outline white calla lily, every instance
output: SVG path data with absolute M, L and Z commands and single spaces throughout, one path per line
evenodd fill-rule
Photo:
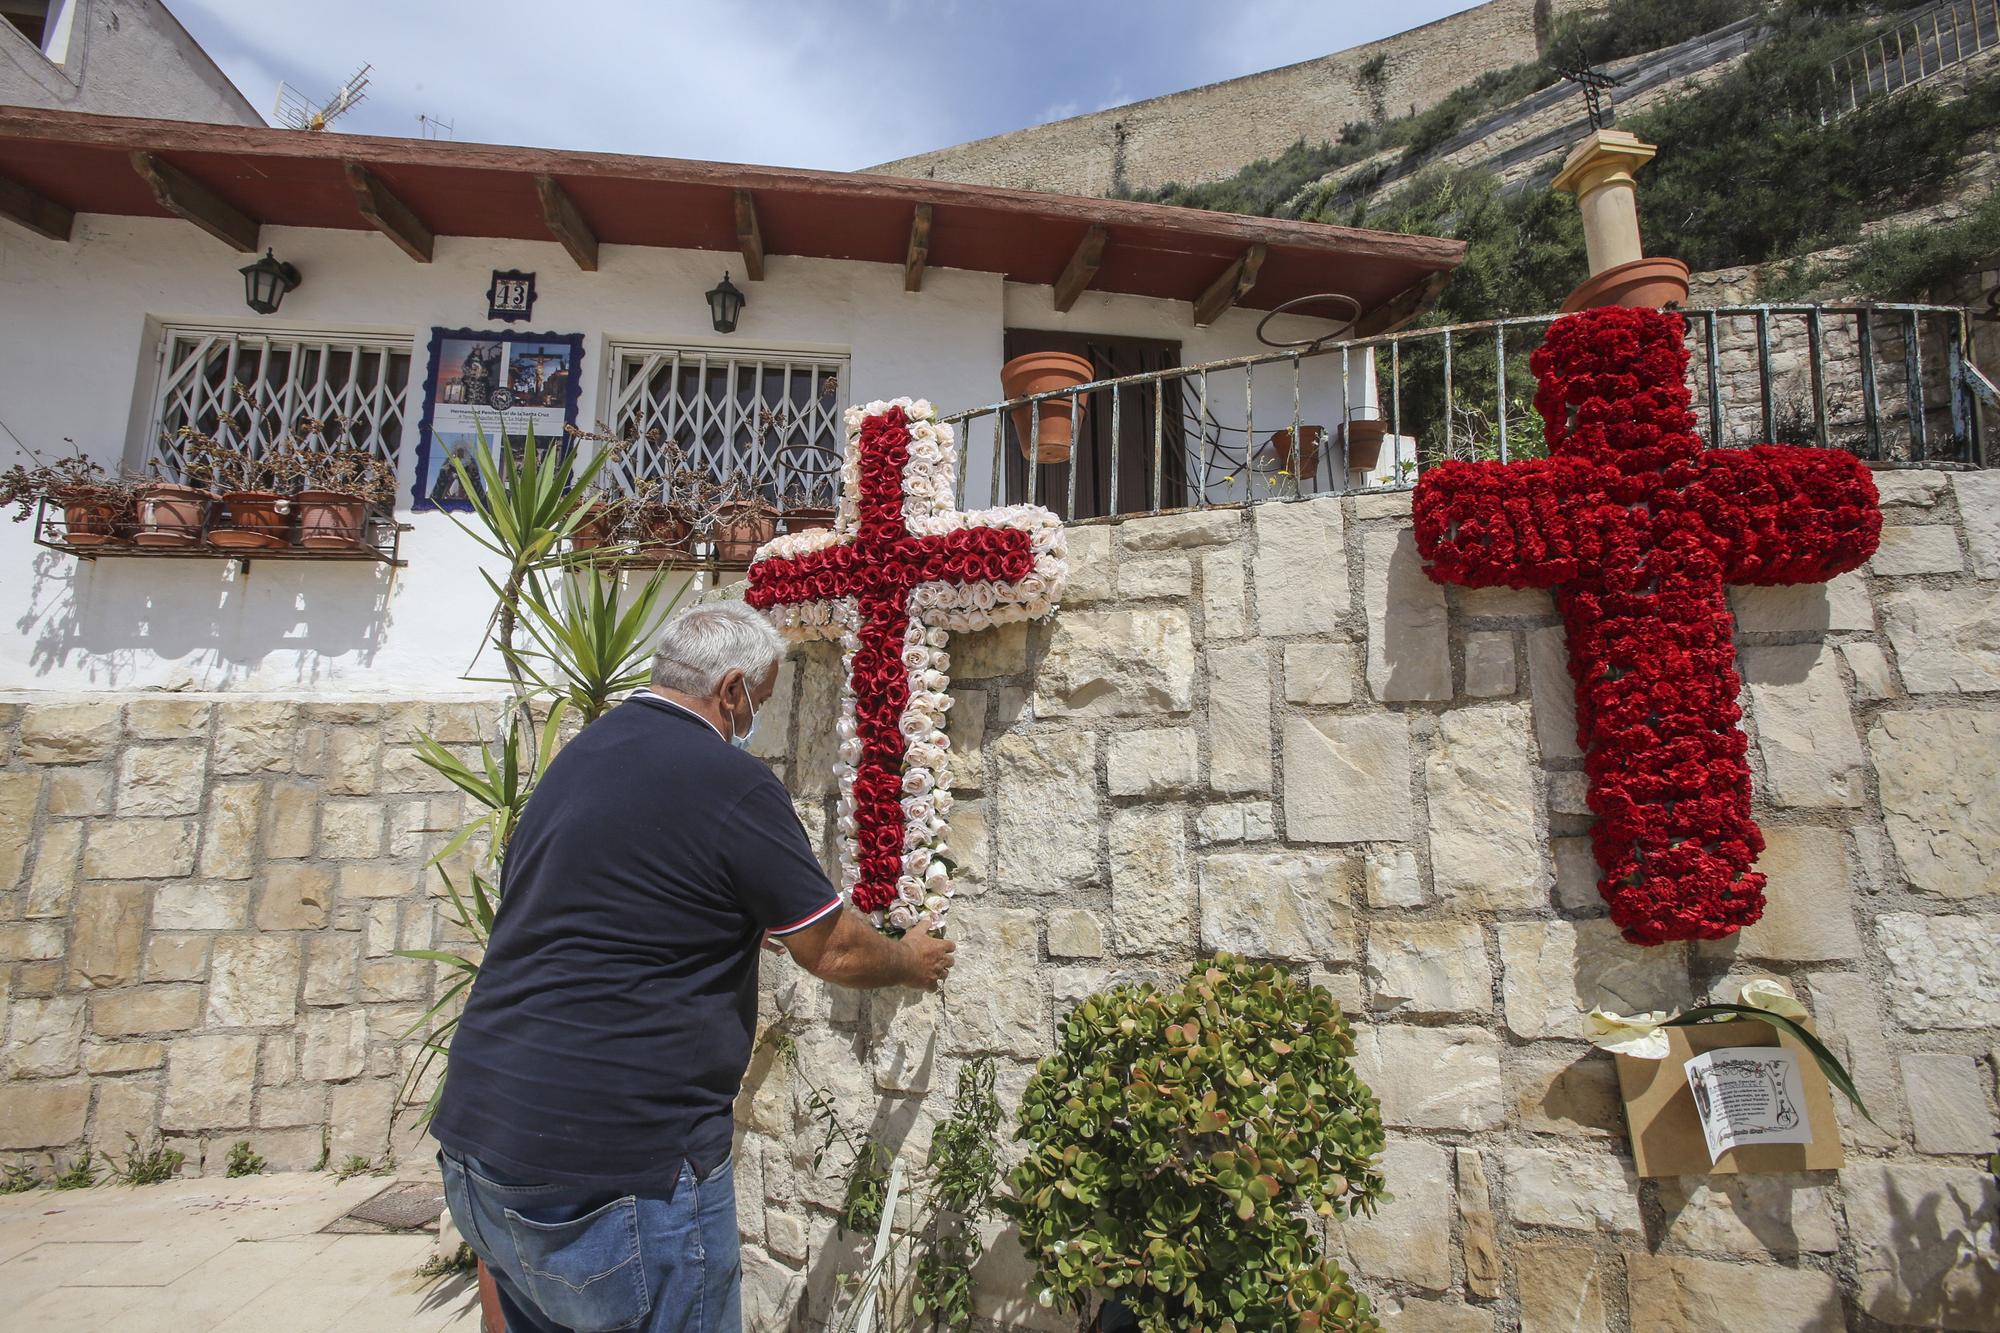
M 1803 1020 L 1809 1017 L 1808 1011 L 1781 982 L 1770 978 L 1760 978 L 1745 983 L 1740 992 L 1740 1002 L 1747 1006 L 1764 1010 L 1795 1021 Z
M 1585 1020 L 1585 1035 L 1592 1044 L 1602 1049 L 1638 1058 L 1657 1060 L 1666 1058 L 1670 1047 L 1664 1025 L 1673 1015 L 1664 1010 L 1626 1016 L 1597 1007 L 1591 1010 Z

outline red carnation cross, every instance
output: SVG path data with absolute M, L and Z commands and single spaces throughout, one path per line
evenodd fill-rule
M 1693 430 L 1682 316 L 1653 310 L 1601 307 L 1557 320 L 1532 359 L 1551 457 L 1514 463 L 1441 462 L 1424 475 L 1414 497 L 1417 543 L 1436 581 L 1469 586 L 1552 587 L 1566 627 L 1602 893 L 1627 940 L 1642 944 L 1725 937 L 1760 918 L 1765 877 L 1751 868 L 1765 844 L 1753 819 L 1727 586 L 1814 583 L 1860 566 L 1876 549 L 1882 523 L 1873 478 L 1856 457 L 1823 449 L 1767 444 L 1745 449 L 1707 449 Z
M 1028 512 L 966 514 L 949 508 L 948 496 L 906 494 L 904 483 L 912 439 L 909 418 L 899 405 L 866 418 L 854 442 L 859 469 L 843 492 L 836 539 L 822 548 L 792 557 L 760 559 L 749 568 L 746 602 L 761 609 L 852 599 L 860 618 L 846 686 L 855 699 L 855 724 L 860 747 L 853 784 L 856 860 L 860 876 L 851 893 L 856 907 L 871 912 L 894 902 L 907 851 L 916 835 L 908 830 L 902 803 L 905 757 L 910 742 L 900 726 L 912 692 L 903 656 L 913 593 L 921 584 L 992 585 L 991 620 L 1025 617 L 1030 596 L 1016 585 L 1034 571 L 1037 552 Z M 926 513 L 931 536 L 912 533 L 905 512 Z M 932 477 L 940 475 L 936 465 L 916 470 Z

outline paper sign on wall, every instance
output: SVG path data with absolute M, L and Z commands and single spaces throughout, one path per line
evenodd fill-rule
M 1812 1143 L 1812 1133 L 1806 1116 L 1803 1084 L 1795 1051 L 1782 1047 L 1741 1047 L 1706 1051 L 1687 1061 L 1684 1066 L 1712 1164 L 1730 1149 L 1747 1145 Z

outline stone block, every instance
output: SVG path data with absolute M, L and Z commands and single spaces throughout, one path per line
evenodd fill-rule
M 421 892 L 426 876 L 422 866 L 366 863 L 351 863 L 339 867 L 339 896 L 344 900 L 367 900 L 415 896 Z
M 113 1076 L 162 1068 L 165 1060 L 165 1044 L 157 1041 L 129 1041 L 114 1043 L 88 1043 L 82 1050 L 82 1065 L 87 1073 L 100 1076 Z
M 396 1079 L 371 1079 L 336 1085 L 332 1091 L 329 1119 L 331 1159 L 337 1163 L 356 1156 L 375 1162 L 383 1159 L 388 1149 L 392 1115 L 398 1083 Z
M 1621 1013 L 1687 1008 L 1692 1002 L 1685 945 L 1638 946 L 1624 943 L 1616 926 L 1605 920 L 1502 923 L 1497 927 L 1503 968 L 1503 993 L 1507 1027 L 1522 1039 L 1581 1039 L 1584 1015 L 1596 1005 Z
M 1262 642 L 1209 650 L 1205 656 L 1208 673 L 1209 782 L 1212 789 L 1224 795 L 1267 794 L 1272 785 L 1270 664 L 1269 651 Z
M 103 768 L 65 768 L 49 773 L 47 787 L 47 812 L 50 817 L 71 817 L 105 815 L 111 812 L 113 784 L 111 771 Z
M 1528 709 L 1518 704 L 1452 710 L 1439 716 L 1437 745 L 1425 763 L 1434 887 L 1441 898 L 1479 912 L 1546 907 L 1553 878 L 1547 862 L 1546 840 L 1538 827 L 1539 804 L 1528 755 Z
M 1826 632 L 1873 631 L 1874 615 L 1863 574 L 1854 570 L 1826 582 L 1771 586 L 1731 586 L 1728 595 L 1738 631 L 1750 633 L 1817 634 Z
M 1030 893 L 1051 893 L 1097 880 L 1100 822 L 1096 780 L 1097 738 L 1088 732 L 1039 730 L 1004 735 L 991 746 L 997 758 L 997 799 L 991 803 L 997 838 L 998 877 L 1003 886 Z
M 989 1052 L 1033 1060 L 1048 1052 L 1051 1037 L 1048 983 L 1044 977 L 1023 971 L 1020 960 L 1036 958 L 1041 922 L 1037 911 L 986 908 L 954 917 L 954 931 L 959 937 L 958 964 L 941 997 L 946 1049 L 960 1056 Z
M 318 1127 L 326 1121 L 328 1106 L 328 1091 L 323 1085 L 309 1084 L 301 1086 L 264 1086 L 256 1098 L 255 1121 L 260 1128 Z
M 0 1150 L 25 1150 L 69 1147 L 83 1137 L 91 1096 L 91 1082 L 82 1078 L 53 1081 L 0 1083 Z
M 91 999 L 92 1030 L 100 1036 L 113 1037 L 136 1036 L 186 1031 L 194 1027 L 201 1017 L 203 1004 L 202 988 L 198 985 L 144 985 L 138 987 L 98 994 Z
M 1988 692 L 2000 689 L 2000 606 L 1990 589 L 1975 587 L 1939 589 L 1904 584 L 1885 593 L 1882 600 L 1883 628 L 1894 650 L 1905 686 L 1911 694 Z
M 1028 670 L 1030 630 L 1026 623 L 1014 623 L 953 637 L 950 648 L 953 660 L 951 675 L 958 679 L 971 680 L 1017 675 Z
M 84 826 L 75 822 L 50 822 L 34 842 L 35 867 L 28 880 L 22 914 L 29 918 L 63 918 L 71 915 Z M 12 851 L 17 856 L 29 847 L 29 833 L 22 829 L 19 843 Z
M 1448 590 L 1448 599 L 1467 617 L 1478 619 L 1548 618 L 1555 610 L 1552 592 L 1540 588 L 1516 589 L 1503 587 L 1465 588 L 1453 587 Z
M 77 1073 L 84 1029 L 84 996 L 65 995 L 39 998 L 15 997 L 5 1008 L 4 1068 L 9 1078 L 53 1078 Z
M 1878 492 L 1879 502 L 1882 506 L 1907 506 L 1917 509 L 1931 509 L 1941 500 L 1950 482 L 1949 474 L 1925 470 L 1893 470 L 1873 473 Z
M 140 697 L 127 702 L 124 713 L 124 726 L 128 735 L 139 740 L 185 740 L 205 737 L 213 707 L 211 703 L 202 700 L 155 697 Z
M 325 768 L 322 787 L 330 795 L 368 795 L 378 790 L 378 768 L 383 749 L 379 731 L 369 727 L 335 727 L 327 730 Z M 409 746 L 399 747 L 407 754 Z M 476 744 L 479 738 L 475 736 L 470 743 Z
M 1454 1150 L 1461 1241 L 1468 1294 L 1484 1299 L 1494 1299 L 1501 1295 L 1503 1274 L 1496 1220 L 1492 1210 L 1491 1193 L 1480 1152 L 1460 1146 Z
M 1202 857 L 1200 901 L 1201 947 L 1208 952 L 1226 951 L 1254 958 L 1321 964 L 1355 959 L 1357 944 L 1351 911 L 1361 876 L 1357 857 L 1296 851 L 1215 853 Z
M 1840 1246 L 1829 1188 L 1817 1176 L 1802 1173 L 1748 1174 L 1662 1178 L 1657 1192 L 1666 1220 L 1666 1239 L 1697 1252 L 1737 1254 L 1761 1259 L 1765 1256 L 1836 1252 Z
M 275 858 L 295 858 L 309 856 L 313 849 L 321 793 L 313 784 L 298 782 L 278 782 L 271 789 L 272 816 L 265 841 L 265 854 Z
M 1400 922 L 1391 929 L 1378 929 L 1370 935 L 1367 958 L 1373 1010 L 1403 1018 L 1426 1016 L 1464 1016 L 1491 1012 L 1493 980 L 1486 953 L 1484 932 L 1478 925 L 1465 921 Z
M 162 1131 L 200 1131 L 250 1126 L 259 1040 L 256 1036 L 211 1034 L 178 1038 L 171 1043 L 168 1054 L 165 1096 L 159 1117 Z
M 1706 1333 L 1718 1329 L 1755 1329 L 1762 1333 L 1812 1333 L 1845 1327 L 1838 1283 L 1833 1276 L 1815 1269 L 1727 1263 L 1674 1255 L 1626 1253 L 1627 1277 L 1633 1333 Z
M 151 925 L 155 930 L 207 930 L 240 929 L 248 925 L 249 886 L 241 883 L 209 883 L 177 881 L 160 884 L 154 891 Z
M 1887 960 L 1890 1007 L 1904 1026 L 1917 1029 L 1989 1028 L 2000 1011 L 2000 916 L 1927 916 L 1905 913 L 1886 913 L 1876 918 L 1878 941 Z
M 2000 715 L 1983 710 L 1947 709 L 1920 713 L 1886 712 L 1878 715 L 1868 739 L 1887 831 L 1912 889 L 1948 899 L 2000 895 L 2000 814 L 1990 803 L 1966 797 L 2000 780 Z
M 380 855 L 383 848 L 385 817 L 383 806 L 376 801 L 333 801 L 325 804 L 321 812 L 318 852 L 321 857 L 340 859 L 372 858 Z
M 1343 642 L 1327 643 L 1300 642 L 1284 645 L 1284 686 L 1286 701 L 1312 707 L 1340 706 L 1352 702 L 1354 695 L 1354 657 L 1352 645 Z
M 1522 1126 L 1530 1131 L 1564 1137 L 1623 1138 L 1627 1129 L 1613 1060 L 1608 1054 L 1571 1046 L 1537 1046 L 1520 1053 L 1510 1067 L 1516 1110 Z
M 1780 826 L 1765 828 L 1766 847 L 1756 867 L 1767 875 L 1766 908 L 1760 920 L 1739 932 L 1732 942 L 1707 947 L 1727 950 L 1747 958 L 1799 961 L 1835 960 L 1859 956 L 1861 943 L 1855 920 L 1850 868 L 1842 832 L 1815 826 Z
M 112 882 L 83 884 L 77 891 L 75 925 L 69 956 L 68 984 L 72 988 L 108 988 L 137 981 L 149 906 L 147 897 L 149 885 Z
M 1960 521 L 1963 526 L 1974 572 L 1982 579 L 2000 579 L 2000 473 L 1982 471 L 1952 474 L 1951 484 L 1957 497 Z
M 1493 698 L 1510 696 L 1515 692 L 1517 684 L 1513 634 L 1506 632 L 1479 632 L 1467 634 L 1465 645 L 1465 690 L 1468 695 L 1478 698 Z
M 367 1016 L 357 1007 L 340 1009 L 310 1011 L 303 1019 L 299 1033 L 298 1076 L 306 1081 L 341 1081 L 359 1076 L 364 1070 L 367 1051 Z
M 1578 744 L 1574 679 L 1569 674 L 1566 630 L 1559 625 L 1530 630 L 1526 637 L 1531 703 L 1538 747 L 1543 761 L 1579 758 L 1583 754 Z
M 949 747 L 948 769 L 953 790 L 982 790 L 985 786 L 985 745 L 989 692 L 982 690 L 952 690 L 951 695 L 953 702 L 948 721 Z
M 1606 1317 L 1605 1284 L 1617 1260 L 1580 1247 L 1526 1240 L 1514 1246 L 1510 1252 L 1519 1292 L 1520 1333 L 1607 1333 Z
M 1355 1067 L 1380 1100 L 1384 1123 L 1398 1127 L 1458 1130 L 1495 1130 L 1505 1122 L 1506 1110 L 1500 1071 L 1501 1040 L 1495 1033 L 1474 1027 L 1425 1027 L 1386 1025 L 1357 1029 Z
M 1190 728 L 1114 732 L 1110 737 L 1108 768 L 1109 792 L 1114 796 L 1162 797 L 1187 790 L 1196 784 L 1198 757 L 1198 734 Z
M 1188 852 L 1183 811 L 1176 806 L 1142 806 L 1113 812 L 1110 823 L 1110 868 L 1113 939 L 1118 953 L 1172 952 L 1187 949 L 1193 942 L 1197 894 Z
M 151 1144 L 156 1135 L 161 1091 L 159 1077 L 106 1079 L 100 1083 L 90 1127 L 90 1141 L 104 1149 L 116 1149 L 121 1155 Z M 189 1154 L 198 1164 L 200 1153 Z M 185 1174 L 195 1174 L 191 1167 Z
M 266 931 L 317 930 L 327 925 L 333 896 L 333 873 L 328 867 L 310 863 L 273 863 L 267 869 L 257 896 L 255 920 L 258 928 Z
M 1073 610 L 1058 617 L 1036 679 L 1035 710 L 1040 717 L 1120 718 L 1186 712 L 1192 707 L 1195 667 L 1192 628 L 1185 610 L 1170 607 L 1153 609 Z
M 1362 595 L 1367 635 L 1367 680 L 1373 698 L 1386 702 L 1449 700 L 1452 694 L 1452 669 L 1449 651 L 1448 618 L 1444 586 L 1429 578 L 1417 549 L 1413 530 L 1365 531 L 1361 538 L 1363 561 Z
M 298 1038 L 295 1030 L 288 1029 L 277 1033 L 266 1035 L 262 1040 L 259 1059 L 259 1084 L 263 1087 L 293 1082 L 298 1076 L 297 1055 Z
M 1409 518 L 1413 511 L 1413 491 L 1405 489 L 1371 494 L 1364 493 L 1352 496 L 1352 505 L 1356 519 L 1361 521 L 1392 518 Z
M 215 940 L 211 957 L 206 1024 L 219 1027 L 265 1027 L 291 1023 L 296 1015 L 301 972 L 300 942 L 285 935 L 227 935 Z
M 1177 514 L 1130 519 L 1116 527 L 1118 545 L 1127 552 L 1154 552 L 1204 546 L 1228 545 L 1239 540 L 1243 531 L 1243 511 L 1239 509 L 1206 509 Z M 1120 590 L 1125 592 L 1121 567 Z
M 119 816 L 159 817 L 196 814 L 200 811 L 206 773 L 206 753 L 200 745 L 190 744 L 137 746 L 127 749 L 120 759 L 116 803 Z
M 1494 1333 L 1494 1314 L 1486 1308 L 1439 1300 L 1390 1298 L 1379 1310 L 1383 1333 Z
M 358 996 L 362 1001 L 371 1003 L 421 1000 L 430 993 L 430 971 L 421 961 L 397 958 L 386 958 L 362 963 L 358 976 Z
M 1842 1196 L 1854 1258 L 1859 1308 L 1887 1325 L 1996 1333 L 2000 1328 L 2000 1265 L 1991 1262 L 1990 1236 L 1996 1195 L 1992 1177 L 1978 1169 L 1895 1164 L 1871 1160 L 1850 1162 L 1841 1174 Z
M 1554 837 L 1550 843 L 1554 859 L 1556 902 L 1565 914 L 1574 917 L 1605 915 L 1608 909 L 1598 888 L 1601 875 L 1589 837 Z
M 307 1005 L 339 1005 L 349 1003 L 354 997 L 359 961 L 359 936 L 342 932 L 316 935 L 307 940 L 307 957 L 303 995 Z
M 283 701 L 230 701 L 220 704 L 214 739 L 213 766 L 216 773 L 231 775 L 290 771 L 296 737 L 301 725 L 297 704 Z
M 1820 1038 L 1849 1071 L 1875 1120 L 1864 1119 L 1843 1097 L 1834 1097 L 1835 1112 L 1845 1142 L 1870 1147 L 1901 1147 L 1900 1075 L 1884 1035 L 1882 989 L 1869 979 L 1854 973 L 1816 972 L 1809 979 L 1809 1003 Z
M 1757 730 L 1757 746 L 1765 771 L 1761 794 L 1779 806 L 1810 808 L 1850 807 L 1860 805 L 1863 793 L 1861 749 L 1833 653 L 1821 643 L 1745 648 L 1741 654 L 1742 671 Z
M 1104 930 L 1096 915 L 1082 909 L 1057 909 L 1049 914 L 1047 933 L 1048 954 L 1053 958 L 1102 958 L 1105 949 Z
M 149 982 L 201 981 L 206 978 L 210 939 L 203 935 L 156 934 L 146 941 L 144 979 Z
M 1392 1201 L 1377 1208 L 1372 1216 L 1343 1219 L 1334 1225 L 1340 1248 L 1345 1251 L 1347 1272 L 1375 1282 L 1393 1281 L 1433 1292 L 1451 1288 L 1451 1219 L 1450 1158 L 1446 1149 L 1421 1139 L 1392 1133 L 1381 1159 L 1381 1169 L 1391 1184 Z
M 1369 907 L 1418 907 L 1429 901 L 1414 854 L 1406 847 L 1385 846 L 1368 849 L 1364 858 L 1364 897 Z
M 1112 545 L 1113 530 L 1109 525 L 1091 524 L 1068 527 L 1066 534 L 1070 573 L 1063 600 L 1065 605 L 1080 605 L 1112 597 L 1113 579 L 1116 564 Z M 960 651 L 960 644 L 953 643 L 954 654 Z
M 1186 599 L 1192 594 L 1193 574 L 1190 560 L 1182 555 L 1139 560 L 1127 560 L 1120 564 L 1117 576 L 1119 598 L 1124 601 L 1167 598 Z
M 1509 1215 L 1515 1223 L 1634 1237 L 1642 1234 L 1638 1194 L 1638 1179 L 1630 1163 L 1601 1147 L 1559 1149 L 1511 1146 L 1503 1149 Z
M 873 1071 L 875 1086 L 882 1092 L 920 1097 L 931 1089 L 938 1044 L 937 1008 L 929 1002 L 898 994 L 897 999 L 904 1001 L 875 1037 Z
M 26 862 L 42 781 L 40 773 L 0 773 L 0 891 L 13 888 L 18 882 Z
M 1301 842 L 1338 843 L 1407 840 L 1411 833 L 1413 803 L 1409 788 L 1410 761 L 1408 723 L 1404 716 L 1382 715 L 1287 718 L 1283 735 L 1283 805 L 1288 839 Z
M 219 879 L 245 879 L 253 874 L 256 866 L 258 827 L 263 803 L 263 784 L 254 781 L 218 783 L 210 793 L 201 849 L 200 870 L 203 875 Z
M 1203 637 L 1209 641 L 1240 638 L 1249 632 L 1244 561 L 1240 550 L 1210 552 L 1201 558 Z
M 1918 1151 L 1929 1154 L 1987 1154 L 1995 1148 L 1996 1128 L 1986 1088 L 1993 1081 L 1973 1056 L 1942 1053 L 1904 1053 L 1900 1061 L 1905 1094 Z
M 110 759 L 120 739 L 122 706 L 112 701 L 68 704 L 29 704 L 22 710 L 17 757 L 30 764 L 68 765 Z
M 1867 563 L 1868 572 L 1878 576 L 1894 576 L 1959 573 L 1965 568 L 1965 562 L 1956 533 L 1950 525 L 1937 524 L 1912 526 L 1891 524 L 1883 527 L 1877 552 Z
M 1344 530 L 1339 498 L 1329 497 L 1293 503 L 1264 503 L 1251 508 L 1256 545 L 1253 567 L 1259 634 L 1269 636 L 1323 634 L 1339 626 L 1350 610 Z
M 61 921 L 35 921 L 0 925 L 0 962 L 59 959 L 65 951 L 64 929 Z
M 450 780 L 422 760 L 413 748 L 405 745 L 385 745 L 381 752 L 376 790 L 384 794 L 443 793 L 453 790 Z M 455 747 L 461 758 L 474 757 L 472 747 Z
M 118 879 L 184 878 L 194 870 L 197 822 L 190 819 L 120 819 L 114 822 L 96 822 L 88 830 L 83 859 L 83 873 L 87 878 Z
M 1877 701 L 1894 697 L 1897 692 L 1889 662 L 1882 648 L 1875 643 L 1862 641 L 1840 644 L 1840 652 L 1853 676 L 1855 696 L 1860 702 Z

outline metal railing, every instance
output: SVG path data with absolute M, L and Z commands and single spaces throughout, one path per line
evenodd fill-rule
M 1832 90 L 1831 116 L 1852 112 L 1869 99 L 1925 80 L 1978 52 L 2000 44 L 2000 0 L 1944 0 L 1914 14 L 1831 62 L 1828 75 Z
M 1412 484 L 1421 467 L 1445 458 L 1508 459 L 1546 454 L 1527 359 L 1556 315 L 1539 315 L 1400 332 L 1108 378 L 947 414 L 959 437 L 958 503 L 968 503 L 968 458 L 990 457 L 987 503 L 1030 501 L 1077 517 L 1079 473 L 1109 462 L 1105 514 L 1141 513 L 1298 494 L 1398 489 Z M 1688 310 L 1689 383 L 1698 430 L 1710 447 L 1735 448 L 1771 441 L 1839 448 L 1882 466 L 1982 467 L 1978 391 L 1987 381 L 1971 366 L 1969 312 L 1953 305 L 1889 304 L 1735 306 Z M 1360 478 L 1348 471 L 1345 432 L 1313 434 L 1320 414 L 1348 415 L 1352 406 L 1382 420 L 1389 463 Z M 1068 405 L 1074 453 L 1069 466 L 1020 463 L 1009 478 L 1008 449 L 1033 457 L 1041 449 L 1042 413 L 1033 406 L 1052 399 Z M 1140 404 L 1141 465 L 1087 456 L 1083 422 L 1091 416 L 1109 424 L 1109 441 L 1129 442 L 1125 415 L 1134 399 Z M 1303 474 L 1297 441 L 1327 440 L 1311 474 Z M 1024 449 L 1008 414 L 1025 406 L 1029 435 Z M 1184 479 L 1179 503 L 1169 503 L 1162 483 L 1177 474 Z M 1120 485 L 1125 472 L 1140 476 L 1136 504 Z M 1314 367 L 1338 366 L 1337 395 Z M 1258 446 L 1259 420 L 1276 437 Z

